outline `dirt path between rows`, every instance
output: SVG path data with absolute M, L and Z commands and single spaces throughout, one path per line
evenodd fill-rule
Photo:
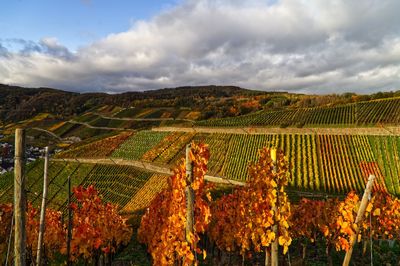
M 51 159 L 52 161 L 71 162 L 86 164 L 113 165 L 132 166 L 146 171 L 168 175 L 173 174 L 168 165 L 157 164 L 153 163 L 133 160 L 118 159 L 110 158 L 103 158 L 99 159 L 89 158 L 78 158 L 74 159 Z M 312 198 L 326 198 L 327 196 L 332 197 L 337 197 L 339 196 L 320 191 L 304 191 L 292 188 L 288 188 L 287 191 L 288 194 L 299 199 L 303 197 Z M 224 177 L 213 176 L 209 175 L 205 175 L 205 180 L 209 182 L 220 184 L 224 184 L 238 186 L 244 186 L 245 182 L 238 181 L 229 179 Z
M 93 126 L 88 123 L 84 122 L 80 122 L 72 120 L 68 120 L 70 121 L 66 121 L 69 123 L 83 125 L 89 128 L 96 129 L 108 130 L 121 131 L 135 131 L 137 130 L 126 128 L 128 129 L 122 128 L 105 127 L 101 127 Z
M 102 117 L 101 118 L 113 120 L 132 121 L 181 121 L 190 122 L 192 123 L 196 121 L 188 119 L 170 118 L 135 118 L 121 117 L 123 118 L 116 117 L 106 116 L 100 113 L 94 112 L 91 113 L 98 116 Z
M 43 132 L 55 138 L 60 141 L 62 141 L 62 137 L 61 139 L 59 136 L 52 132 L 45 129 L 34 127 L 30 129 L 35 130 Z
M 52 161 L 71 162 L 87 164 L 93 164 L 114 165 L 133 166 L 137 168 L 152 172 L 169 175 L 173 173 L 170 169 L 168 165 L 164 165 L 141 161 L 110 158 L 93 159 L 95 158 L 77 158 L 75 159 L 51 159 Z M 210 182 L 224 184 L 239 185 L 243 185 L 246 183 L 240 181 L 230 180 L 226 178 L 207 175 L 205 175 L 205 180 Z
M 400 136 L 400 126 L 392 126 L 388 127 L 352 128 L 270 128 L 254 127 L 232 128 L 196 127 L 160 127 L 152 128 L 153 131 L 168 131 L 204 133 L 238 134 L 317 134 L 324 135 L 322 134 L 333 135 L 364 135 L 393 136 Z

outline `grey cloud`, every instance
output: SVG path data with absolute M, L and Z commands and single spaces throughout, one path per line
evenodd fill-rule
M 41 52 L 55 57 L 62 58 L 67 60 L 71 60 L 75 57 L 74 56 L 66 47 L 62 45 L 54 38 L 42 38 L 39 43 L 41 48 Z
M 111 91 L 140 90 L 187 85 L 216 84 L 232 84 L 254 89 L 279 90 L 319 93 L 327 93 L 353 90 L 360 92 L 395 89 L 400 88 L 400 17 L 396 14 L 400 7 L 400 1 L 394 0 L 381 1 L 371 0 L 340 0 L 336 1 L 314 0 L 305 1 L 282 0 L 274 4 L 261 0 L 242 1 L 188 0 L 175 7 L 164 11 L 149 21 L 138 21 L 129 31 L 113 34 L 84 47 L 73 53 L 53 38 L 44 38 L 37 43 L 26 41 L 21 43 L 24 49 L 7 57 L 0 57 L 0 67 L 7 70 L 0 73 L 0 81 L 25 85 L 51 86 L 77 91 Z
M 1 44 L 1 41 L 0 43 L 0 57 L 6 57 L 10 54 L 9 53 L 8 49 Z
M 18 38 L 11 39 L 7 39 L 3 41 L 9 45 L 18 49 L 18 54 L 24 56 L 28 57 L 35 53 L 40 53 L 45 54 L 59 58 L 64 58 L 62 59 L 70 60 L 74 58 L 73 54 L 64 46 L 60 44 L 56 38 L 42 38 L 39 42 L 35 42 L 30 40 L 26 40 Z

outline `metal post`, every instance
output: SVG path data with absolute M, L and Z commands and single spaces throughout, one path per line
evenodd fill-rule
M 39 266 L 41 265 L 42 252 L 43 248 L 43 239 L 45 231 L 45 222 L 46 208 L 46 204 L 48 185 L 48 162 L 49 160 L 48 147 L 45 147 L 44 166 L 44 171 L 43 190 L 43 194 L 41 207 L 40 220 L 39 230 L 38 241 L 38 245 L 36 261 L 36 265 Z

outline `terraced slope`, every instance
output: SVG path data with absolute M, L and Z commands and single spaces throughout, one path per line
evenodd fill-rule
M 220 134 L 140 131 L 131 136 L 112 153 L 112 158 L 121 158 L 159 164 L 167 168 L 177 162 L 183 157 L 185 145 L 191 141 L 202 141 L 209 144 L 211 155 L 209 163 L 209 175 L 225 177 L 234 180 L 244 181 L 248 179 L 247 168 L 249 163 L 256 160 L 258 150 L 265 146 L 281 147 L 289 160 L 289 170 L 291 175 L 290 186 L 292 190 L 341 194 L 351 190 L 363 191 L 368 175 L 372 173 L 378 177 L 374 189 L 387 191 L 400 196 L 400 136 L 337 135 L 321 134 Z M 135 212 L 144 208 L 167 183 L 167 176 L 153 173 L 132 166 L 91 164 L 68 161 L 52 161 L 49 168 L 49 204 L 52 208 L 65 209 L 67 196 L 67 180 L 70 175 L 73 186 L 94 184 L 100 191 L 106 201 L 118 204 L 123 212 Z M 27 180 L 28 200 L 38 207 L 39 203 L 42 190 L 43 161 L 39 160 L 27 166 Z M 0 177 L 0 203 L 13 201 L 13 174 L 9 173 Z M 96 146 L 101 153 L 104 148 L 93 143 L 86 154 L 96 153 Z
M 130 166 L 106 165 L 85 164 L 77 163 L 55 161 L 51 161 L 49 168 L 48 207 L 66 211 L 68 193 L 68 176 L 71 176 L 71 183 L 72 187 L 81 185 L 85 186 L 94 185 L 98 189 L 105 201 L 119 205 L 120 209 L 126 213 L 139 211 L 147 206 L 147 205 L 156 195 L 163 188 L 167 185 L 168 175 L 156 174 Z M 35 207 L 40 207 L 43 187 L 43 161 L 39 160 L 27 167 L 27 182 L 26 184 L 28 201 L 32 203 Z M 8 203 L 13 201 L 13 187 L 14 181 L 12 172 L 0 177 L 0 203 Z
M 49 180 L 48 195 L 48 203 L 50 207 L 58 209 L 63 206 L 66 202 L 68 190 L 67 189 L 67 181 L 69 174 L 71 177 L 71 182 L 72 186 L 79 186 L 88 173 L 93 167 L 93 165 L 84 165 L 76 163 L 51 162 L 49 166 L 48 175 Z M 27 200 L 35 205 L 33 206 L 40 206 L 41 202 L 41 196 L 43 188 L 43 160 L 39 160 L 27 167 L 26 174 L 26 178 Z M 0 203 L 12 202 L 13 198 L 13 174 L 9 173 L 4 178 L 0 188 Z
M 150 149 L 157 145 L 163 138 L 170 133 L 164 132 L 140 131 L 133 135 L 129 138 L 117 149 L 112 153 L 111 157 L 116 158 L 122 158 L 127 159 L 138 160 Z
M 313 191 L 323 191 L 331 193 L 344 193 L 351 190 L 362 191 L 369 173 L 375 174 L 378 178 L 375 188 L 377 190 L 387 190 L 395 195 L 400 193 L 400 185 L 398 173 L 400 172 L 400 137 L 359 135 L 329 134 L 220 134 L 173 132 L 160 132 L 142 131 L 132 136 L 113 153 L 111 157 L 124 159 L 155 163 L 169 167 L 179 162 L 184 156 L 185 145 L 192 141 L 202 141 L 209 144 L 211 154 L 208 174 L 215 176 L 222 176 L 233 180 L 244 181 L 248 179 L 247 168 L 249 163 L 257 159 L 259 149 L 266 146 L 274 146 L 283 149 L 290 163 L 291 187 L 302 190 Z
M 80 157 L 89 158 L 103 158 L 110 155 L 116 149 L 128 138 L 132 135 L 132 132 L 122 132 L 122 133 L 95 141 L 83 145 L 79 145 L 79 146 L 60 153 L 55 156 L 58 158 L 76 158 Z
M 258 112 L 247 115 L 235 117 L 219 119 L 214 119 L 196 122 L 196 126 L 221 127 L 263 126 L 274 127 L 282 127 L 295 126 L 299 127 L 344 126 L 372 126 L 379 124 L 400 125 L 400 97 L 394 98 L 384 99 L 332 107 L 303 108 L 299 109 L 278 111 Z

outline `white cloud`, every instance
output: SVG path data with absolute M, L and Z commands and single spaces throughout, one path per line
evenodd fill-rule
M 37 44 L 28 42 L 20 52 L 10 52 L 0 46 L 0 82 L 32 86 L 50 86 L 79 91 L 97 90 L 110 91 L 141 90 L 176 86 L 210 84 L 239 85 L 247 88 L 271 90 L 286 90 L 319 93 L 352 91 L 365 92 L 400 88 L 400 17 L 397 13 L 400 8 L 400 1 L 394 0 L 381 1 L 373 0 L 306 0 L 282 0 L 273 4 L 260 0 L 245 1 L 199 0 L 189 0 L 175 7 L 164 11 L 149 21 L 137 21 L 129 31 L 109 35 L 72 53 L 54 38 L 44 38 Z

